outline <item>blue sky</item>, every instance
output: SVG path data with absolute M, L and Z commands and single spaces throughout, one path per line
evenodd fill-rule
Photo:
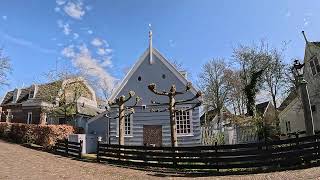
M 15 0 L 3 0 L 0 4 L 0 44 L 4 49 L 4 53 L 12 59 L 13 71 L 10 77 L 10 86 L 1 89 L 0 96 L 7 90 L 43 80 L 43 74 L 51 69 L 60 68 L 67 66 L 76 69 L 86 69 L 90 75 L 99 77 L 107 82 L 122 78 L 125 71 L 135 62 L 148 46 L 148 24 L 152 23 L 154 46 L 166 57 L 183 63 L 184 67 L 192 73 L 193 80 L 195 80 L 203 65 L 209 58 L 220 57 L 231 58 L 232 49 L 239 43 L 249 44 L 255 41 L 266 40 L 273 46 L 280 47 L 283 41 L 289 41 L 286 53 L 287 60 L 295 57 L 302 58 L 304 51 L 304 41 L 300 31 L 305 30 L 310 41 L 320 41 L 320 1 L 316 0 L 303 1 L 293 0 L 279 0 L 259 1 L 253 0 L 243 1 L 183 0 L 172 1 L 168 0 L 141 0 L 129 1 L 119 0 L 115 1 L 107 0 L 59 0 L 55 1 L 31 0 L 27 1 Z

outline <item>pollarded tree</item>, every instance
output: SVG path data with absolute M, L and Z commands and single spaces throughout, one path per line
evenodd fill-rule
M 125 137 L 124 139 L 125 131 L 125 117 L 130 116 L 130 114 L 134 113 L 134 108 L 140 100 L 141 99 L 137 96 L 136 95 L 136 100 L 134 105 L 132 106 L 127 106 L 125 105 L 126 103 L 127 102 L 135 96 L 135 92 L 130 90 L 129 95 L 127 98 L 123 95 L 119 97 L 114 100 L 108 102 L 108 103 L 110 107 L 115 106 L 118 108 L 119 113 L 117 117 L 113 117 L 113 119 L 119 119 L 119 124 L 118 122 L 119 128 L 118 126 L 119 132 L 119 145 L 124 145 L 125 141 L 124 143 Z M 130 110 L 129 113 L 126 114 L 126 110 Z
M 189 99 L 183 100 L 176 100 L 176 96 L 178 95 L 182 95 L 189 91 L 190 91 L 192 85 L 189 82 L 186 86 L 186 87 L 185 91 L 177 91 L 175 85 L 172 85 L 169 91 L 158 91 L 156 87 L 156 84 L 152 83 L 153 84 L 148 85 L 148 89 L 155 94 L 161 96 L 167 96 L 169 101 L 168 103 L 161 103 L 152 101 L 151 103 L 156 104 L 160 106 L 166 106 L 168 107 L 162 110 L 153 110 L 151 111 L 158 112 L 162 112 L 169 111 L 170 119 L 171 139 L 171 146 L 173 147 L 177 147 L 178 145 L 177 141 L 177 137 L 176 120 L 175 115 L 177 111 L 187 111 L 195 108 L 201 105 L 202 102 L 200 101 L 197 103 L 192 107 L 188 109 L 182 110 L 176 110 L 176 105 L 187 104 L 185 103 L 190 103 L 195 100 L 202 96 L 202 94 L 200 91 L 193 97 Z

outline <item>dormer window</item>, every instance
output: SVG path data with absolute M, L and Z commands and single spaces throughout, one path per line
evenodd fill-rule
M 37 85 L 32 85 L 29 91 L 29 97 L 27 98 L 31 99 L 35 98 L 35 94 L 37 93 Z
M 35 98 L 34 97 L 34 93 L 35 93 L 34 89 L 31 89 L 29 93 L 29 99 Z
M 314 76 L 318 74 L 319 72 L 320 74 L 320 67 L 319 62 L 317 57 L 315 57 L 310 61 L 310 65 L 312 73 Z

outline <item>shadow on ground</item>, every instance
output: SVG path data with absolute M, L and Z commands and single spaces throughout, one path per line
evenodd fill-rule
M 247 170 L 240 169 L 219 171 L 215 170 L 193 171 L 188 171 L 181 169 L 158 168 L 154 167 L 138 166 L 134 166 L 129 164 L 119 163 L 97 163 L 95 156 L 85 156 L 81 159 L 78 158 L 68 157 L 63 154 L 55 152 L 52 150 L 44 150 L 41 146 L 37 146 L 30 144 L 22 144 L 23 147 L 30 148 L 39 151 L 48 153 L 53 154 L 58 158 L 68 158 L 72 160 L 80 161 L 88 163 L 95 163 L 103 165 L 108 165 L 116 167 L 134 169 L 134 170 L 147 171 L 147 175 L 155 177 L 195 177 L 203 177 L 216 176 L 239 175 L 243 175 L 263 173 L 278 172 L 290 170 L 296 170 L 303 169 L 320 166 L 320 162 L 315 162 L 307 164 L 291 167 L 277 167 L 271 168 L 265 169 L 267 168 L 258 168 Z

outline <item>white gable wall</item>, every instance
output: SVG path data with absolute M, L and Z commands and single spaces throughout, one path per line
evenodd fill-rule
M 128 96 L 128 92 L 131 90 L 135 91 L 137 96 L 141 98 L 139 105 L 147 105 L 147 109 L 144 110 L 140 107 L 135 108 L 136 112 L 133 116 L 133 137 L 125 137 L 125 144 L 134 145 L 143 145 L 143 125 L 162 125 L 163 145 L 167 146 L 170 145 L 170 127 L 169 114 L 168 112 L 156 113 L 157 112 L 151 113 L 150 110 L 151 100 L 168 103 L 168 97 L 155 95 L 149 90 L 147 86 L 152 83 L 156 83 L 158 91 L 169 90 L 172 84 L 176 85 L 178 91 L 184 91 L 186 82 L 182 75 L 174 73 L 168 68 L 168 64 L 163 63 L 163 57 L 154 49 L 153 60 L 153 64 L 149 63 L 149 54 L 144 54 L 143 59 L 137 62 L 140 63 L 138 68 L 134 67 L 131 71 L 130 77 L 128 76 L 125 80 L 123 86 L 120 86 L 120 90 L 110 98 L 114 98 L 123 95 Z M 178 145 L 200 145 L 200 125 L 199 108 L 194 109 L 192 112 L 192 124 L 193 134 L 188 136 L 182 136 L 178 137 Z M 111 143 L 118 143 L 117 130 L 117 120 L 111 120 Z M 191 98 L 195 95 L 196 90 L 194 88 L 192 91 L 188 92 L 184 95 L 178 95 L 176 100 Z M 127 105 L 131 105 L 134 103 L 134 99 L 127 103 Z M 116 110 L 113 110 L 112 116 L 116 116 Z M 137 80 L 141 76 L 141 81 Z M 165 79 L 162 78 L 164 74 Z M 191 106 L 190 104 L 185 106 Z
M 303 110 L 301 102 L 299 98 L 295 98 L 279 115 L 281 131 L 281 134 L 285 134 L 294 132 L 305 131 L 305 127 L 304 116 Z M 290 122 L 291 127 L 291 131 L 289 132 L 287 132 L 286 127 L 286 122 Z
M 304 68 L 304 76 L 306 80 L 308 83 L 307 85 L 309 93 L 311 105 L 315 105 L 316 109 L 313 113 L 314 123 L 315 130 L 320 130 L 320 73 L 313 75 L 311 71 L 310 62 L 311 59 L 316 56 L 319 62 L 320 60 L 320 46 L 318 45 L 313 44 L 313 42 L 308 42 L 308 44 L 306 45 L 304 61 L 305 65 Z

